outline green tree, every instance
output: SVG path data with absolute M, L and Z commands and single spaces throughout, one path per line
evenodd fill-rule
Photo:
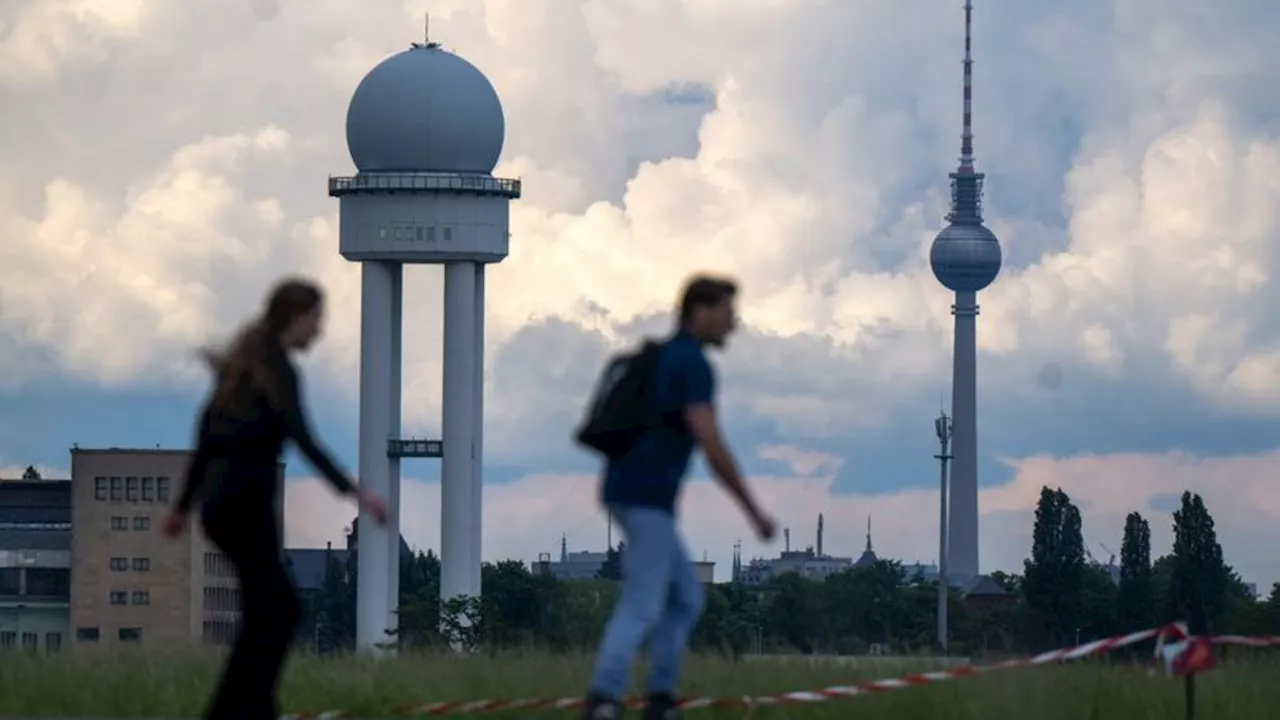
M 400 604 L 397 616 L 397 640 L 402 648 L 421 648 L 440 647 L 445 644 L 445 639 L 441 633 L 439 591 L 440 561 L 433 551 L 401 554 Z
M 733 609 L 729 595 L 731 591 L 728 585 L 713 585 L 706 588 L 705 604 L 703 613 L 690 639 L 690 646 L 696 649 L 726 654 L 733 653 L 731 637 L 734 627 Z
M 618 541 L 616 548 L 610 548 L 607 552 L 605 561 L 601 566 L 596 575 L 597 579 L 615 581 L 620 581 L 622 578 L 621 555 L 625 548 L 625 542 Z
M 321 588 L 312 599 L 314 618 L 313 642 L 317 653 L 328 653 L 350 648 L 354 643 L 355 621 L 355 591 L 348 566 L 331 553 L 326 552 L 324 574 Z
M 1109 636 L 1131 629 L 1118 626 L 1116 615 L 1118 589 L 1108 569 L 1100 565 L 1087 564 L 1082 570 L 1081 579 L 1080 614 L 1076 629 L 1075 641 L 1085 641 L 1096 638 Z
M 1120 579 L 1116 604 L 1116 618 L 1119 628 L 1124 631 L 1135 631 L 1148 628 L 1156 624 L 1155 593 L 1151 555 L 1149 522 L 1136 512 L 1132 512 L 1126 518 L 1121 549 Z
M 764 618 L 767 639 L 782 643 L 794 650 L 807 654 L 815 651 L 815 642 L 821 630 L 822 616 L 813 583 L 794 572 L 787 572 L 771 580 L 769 590 L 771 597 Z
M 540 621 L 543 608 L 540 585 L 522 561 L 504 560 L 495 564 L 485 563 L 482 567 L 482 613 L 484 620 L 484 643 L 491 649 L 532 646 L 540 629 Z
M 1021 595 L 1022 593 L 1024 578 L 1020 575 L 997 570 L 991 573 L 989 577 L 1007 591 L 1016 595 Z
M 1180 508 L 1174 512 L 1174 543 L 1170 582 L 1166 601 L 1168 614 L 1174 617 L 1185 618 L 1192 634 L 1205 634 L 1229 606 L 1233 573 L 1223 560 L 1222 550 L 1217 540 L 1213 520 L 1199 495 L 1186 491 L 1182 495 Z
M 1032 615 L 1031 640 L 1034 645 L 1050 644 L 1056 646 L 1072 643 L 1082 630 L 1085 575 L 1085 558 L 1080 513 L 1065 492 L 1044 487 L 1036 508 L 1031 558 L 1025 562 L 1023 589 L 1025 600 Z

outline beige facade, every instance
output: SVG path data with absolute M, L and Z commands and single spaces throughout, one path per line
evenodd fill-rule
M 191 642 L 225 644 L 233 640 L 239 615 L 239 591 L 230 563 L 205 537 L 197 517 L 193 517 L 187 532 L 177 540 L 167 539 L 161 532 L 162 521 L 180 491 L 190 454 L 187 450 L 144 449 L 72 449 L 72 517 L 70 625 L 74 647 L 143 643 L 152 647 Z

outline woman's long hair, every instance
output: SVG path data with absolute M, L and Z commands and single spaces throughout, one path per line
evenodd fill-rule
M 289 278 L 278 283 L 269 295 L 262 313 L 243 327 L 231 343 L 221 350 L 205 349 L 200 353 L 216 375 L 215 387 L 210 404 L 215 408 L 228 408 L 247 393 L 253 396 L 263 397 L 273 406 L 279 406 L 280 391 L 271 356 L 272 352 L 279 352 L 283 333 L 300 317 L 316 309 L 322 299 L 322 292 L 316 284 L 299 278 Z

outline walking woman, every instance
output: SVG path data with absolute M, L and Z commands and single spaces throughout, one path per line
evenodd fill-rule
M 322 291 L 306 280 L 288 279 L 275 286 L 261 315 L 246 326 L 226 351 L 205 353 L 217 380 L 200 417 L 196 444 L 183 489 L 163 528 L 168 537 L 181 535 L 192 507 L 200 503 L 202 524 L 208 537 L 232 562 L 239 578 L 242 601 L 242 626 L 206 716 L 211 720 L 275 720 L 279 715 L 275 696 L 281 667 L 300 618 L 300 602 L 282 560 L 282 528 L 278 526 L 276 507 L 280 480 L 278 467 L 284 443 L 291 439 L 340 494 L 353 495 L 380 525 L 386 522 L 387 509 L 380 499 L 358 490 L 312 437 L 300 399 L 298 374 L 287 354 L 307 349 L 319 335 L 323 316 Z

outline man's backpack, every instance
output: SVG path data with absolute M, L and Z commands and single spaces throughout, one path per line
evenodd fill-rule
M 660 412 L 653 398 L 653 394 L 662 343 L 647 339 L 638 350 L 614 356 L 608 363 L 599 380 L 586 416 L 575 437 L 580 444 L 610 459 L 617 458 L 631 449 L 644 433 L 658 424 Z

